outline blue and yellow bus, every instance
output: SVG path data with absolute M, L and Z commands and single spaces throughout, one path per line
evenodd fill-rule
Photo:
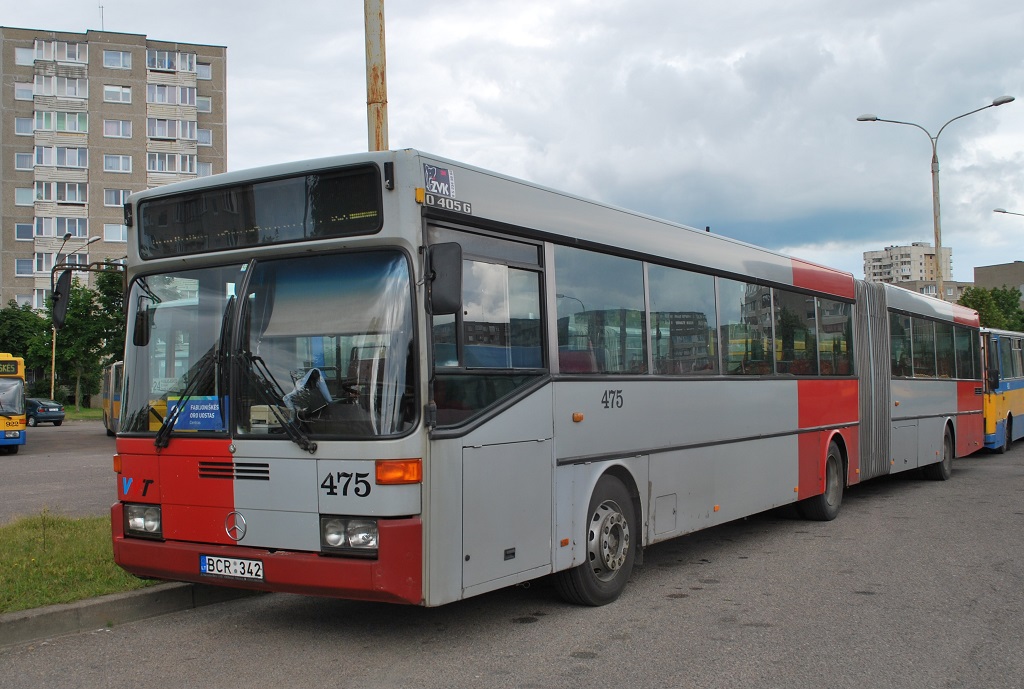
M 0 353 L 0 428 L 3 432 L 0 436 L 0 454 L 13 454 L 18 452 L 19 447 L 26 443 L 26 423 L 24 390 L 25 372 L 24 359 L 7 353 Z
M 982 333 L 987 371 L 984 401 L 985 433 L 984 446 L 1002 453 L 1007 451 L 1014 440 L 1024 437 L 1024 358 L 1021 353 L 1024 346 L 1024 333 L 983 328 Z

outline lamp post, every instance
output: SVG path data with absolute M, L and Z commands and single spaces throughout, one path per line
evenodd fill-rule
M 928 136 L 932 149 L 931 173 L 932 185 L 933 218 L 935 242 L 935 263 L 938 297 L 944 300 L 942 269 L 941 246 L 940 204 L 939 197 L 939 165 L 937 155 L 937 141 L 945 127 L 954 121 L 988 108 L 995 107 L 1012 102 L 1016 99 L 1011 96 L 1000 96 L 987 105 L 957 116 L 949 120 L 939 128 L 937 135 L 932 136 L 928 130 L 916 123 L 879 118 L 872 114 L 866 114 L 858 117 L 856 121 L 867 122 L 883 122 L 906 125 L 918 128 Z
M 1009 211 L 1005 209 L 1001 208 L 997 208 L 992 211 L 998 213 L 1017 215 L 1020 216 L 1024 216 L 1024 213 Z
M 55 393 L 55 359 L 57 330 L 54 324 L 52 328 L 51 353 L 51 376 L 50 399 L 53 400 Z M 63 235 L 63 241 L 54 257 L 54 267 L 59 263 L 59 258 L 65 246 L 72 237 L 72 233 L 68 232 Z M 101 239 L 101 236 L 92 236 L 78 249 L 80 250 Z M 51 270 L 51 300 L 55 288 L 53 276 L 53 272 Z M 71 295 L 65 295 L 66 299 Z

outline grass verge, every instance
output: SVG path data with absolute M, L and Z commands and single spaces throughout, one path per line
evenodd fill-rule
M 103 420 L 103 409 L 84 408 L 80 411 L 77 411 L 74 405 L 65 405 L 65 415 L 67 420 Z
M 0 613 L 29 609 L 54 604 L 72 602 L 101 595 L 138 589 L 158 582 L 139 579 L 121 570 L 113 561 L 110 521 L 109 517 L 81 518 L 74 519 L 55 515 L 45 512 L 0 527 Z

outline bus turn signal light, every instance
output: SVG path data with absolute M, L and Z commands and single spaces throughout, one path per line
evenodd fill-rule
M 584 414 L 580 412 L 574 412 L 572 415 L 573 422 L 578 423 L 582 422 L 584 419 Z
M 121 474 L 122 470 L 122 465 L 121 456 L 118 454 L 113 454 L 113 469 L 116 474 Z
M 375 476 L 377 485 L 393 485 L 414 484 L 422 482 L 422 462 L 420 458 L 414 459 L 384 460 L 377 460 Z

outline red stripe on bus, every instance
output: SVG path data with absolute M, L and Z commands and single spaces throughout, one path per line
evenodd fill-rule
M 980 319 L 978 314 L 975 310 L 964 307 L 957 304 L 953 304 L 953 315 L 955 323 L 976 327 L 980 327 Z
M 798 380 L 798 424 L 800 429 L 819 428 L 823 430 L 799 435 L 798 449 L 798 499 L 804 499 L 824 492 L 825 482 L 824 465 L 828 444 L 834 433 L 829 427 L 857 423 L 859 414 L 858 397 L 858 381 L 854 379 L 828 380 L 818 379 Z M 845 442 L 850 464 L 850 474 L 854 473 L 857 463 L 857 426 L 839 430 Z
M 118 498 L 130 502 L 160 502 L 163 506 L 163 524 L 173 530 L 169 535 L 175 538 L 231 544 L 224 527 L 225 516 L 234 508 L 234 482 L 231 477 L 232 456 L 228 449 L 232 441 L 225 439 L 173 438 L 167 448 L 157 452 L 152 439 L 118 438 L 117 447 L 121 457 L 122 471 L 118 481 Z M 143 498 L 136 489 L 148 481 L 149 493 Z M 131 485 L 131 491 L 121 492 L 127 480 Z M 200 463 L 205 467 L 206 477 L 200 477 Z
M 958 381 L 957 386 L 957 410 L 962 414 L 958 415 L 955 443 L 956 456 L 964 456 L 975 452 L 984 445 L 984 417 L 982 413 L 984 397 L 981 393 L 983 383 L 979 381 Z M 973 414 L 963 412 L 978 412 Z
M 818 291 L 844 298 L 855 299 L 855 282 L 852 274 L 828 268 L 794 258 L 792 260 L 793 286 Z
M 422 588 L 422 521 L 418 518 L 379 520 L 379 542 L 378 559 L 372 560 L 325 556 L 309 552 L 273 551 L 234 546 L 208 545 L 171 541 L 153 541 L 123 536 L 122 505 L 114 504 L 111 514 L 115 562 L 128 571 L 140 576 L 250 589 L 396 603 L 419 604 L 424 600 Z M 208 555 L 261 560 L 264 570 L 264 581 L 229 580 L 200 576 L 199 571 L 199 555 Z

